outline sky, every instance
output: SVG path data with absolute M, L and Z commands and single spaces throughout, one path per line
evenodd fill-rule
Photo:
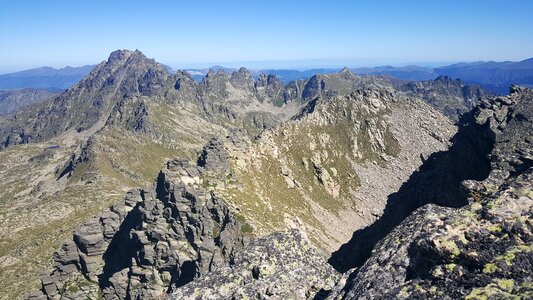
M 416 64 L 425 65 L 440 65 L 463 61 L 494 60 L 522 60 L 533 56 L 533 0 L 482 0 L 440 1 L 390 0 L 346 1 L 342 0 L 268 1 L 197 0 L 193 1 L 125 1 L 75 0 L 56 1 L 0 0 L 0 73 L 4 73 L 41 66 L 63 67 L 96 64 L 106 59 L 111 51 L 118 49 L 139 49 L 147 56 L 177 69 L 210 66 L 218 63 L 229 67 L 244 66 L 251 68 L 284 68 L 349 67 Z

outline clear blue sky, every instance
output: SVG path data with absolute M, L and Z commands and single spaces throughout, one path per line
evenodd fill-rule
M 107 58 L 110 52 L 117 49 L 139 49 L 148 56 L 174 67 L 208 66 L 217 63 L 228 65 L 245 65 L 251 67 L 295 67 L 370 66 L 388 64 L 399 65 L 413 63 L 423 64 L 481 60 L 521 60 L 533 56 L 533 1 L 495 1 L 487 0 L 435 1 L 431 0 L 361 1 L 324 0 L 320 1 L 234 1 L 228 0 L 206 1 L 86 1 L 76 0 L 54 1 L 0 0 L 0 73 L 45 65 L 57 67 L 68 65 L 77 66 L 97 63 Z

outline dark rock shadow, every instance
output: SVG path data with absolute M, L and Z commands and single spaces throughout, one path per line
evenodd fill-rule
M 172 281 L 175 285 L 177 289 L 178 288 L 192 281 L 198 272 L 196 268 L 196 265 L 194 261 L 186 261 L 188 262 L 184 262 L 181 268 L 179 276 L 174 276 L 176 277 L 172 279 Z
M 139 210 L 139 203 L 130 213 L 129 213 L 121 224 L 118 231 L 113 237 L 106 251 L 103 256 L 104 266 L 102 273 L 99 277 L 99 285 L 102 289 L 110 285 L 110 278 L 116 273 L 131 266 L 131 259 L 136 248 L 133 240 L 130 239 L 130 234 L 131 230 L 140 226 L 142 222 L 141 212 Z
M 458 123 L 459 131 L 452 139 L 452 145 L 448 151 L 443 151 L 432 154 L 409 178 L 400 188 L 398 192 L 389 195 L 383 215 L 374 223 L 365 228 L 355 231 L 350 241 L 340 247 L 337 251 L 333 253 L 328 262 L 339 272 L 345 272 L 352 268 L 362 266 L 370 256 L 374 246 L 417 208 L 430 203 L 450 207 L 460 207 L 467 204 L 467 192 L 461 184 L 463 180 L 483 180 L 488 176 L 491 169 L 489 156 L 494 146 L 495 140 L 495 135 L 488 125 L 480 125 L 475 122 L 473 115 L 469 112 L 461 116 Z

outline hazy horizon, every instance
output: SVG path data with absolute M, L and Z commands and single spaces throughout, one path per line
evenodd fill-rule
M 398 67 L 404 67 L 414 65 L 429 68 L 434 68 L 459 63 L 466 63 L 479 62 L 482 60 L 476 60 L 468 61 L 464 60 L 440 62 L 406 62 L 400 63 L 388 62 L 375 62 L 373 65 L 371 62 L 363 63 L 356 63 L 348 61 L 342 62 L 343 61 L 328 62 L 325 60 L 312 60 L 280 61 L 221 62 L 203 63 L 192 63 L 184 65 L 177 65 L 170 63 L 160 61 L 154 58 L 158 62 L 171 67 L 174 70 L 199 69 L 204 69 L 216 66 L 221 66 L 227 68 L 237 68 L 244 67 L 251 70 L 264 70 L 268 69 L 277 70 L 295 70 L 302 71 L 314 69 L 340 69 L 344 67 L 353 68 L 374 68 L 387 66 Z M 108 59 L 106 58 L 96 62 L 82 65 L 58 65 L 42 64 L 22 69 L 0 70 L 0 75 L 14 73 L 34 69 L 50 67 L 56 69 L 61 69 L 69 67 L 76 68 L 92 65 L 96 65 L 102 61 Z M 533 57 L 533 56 L 521 59 L 513 60 L 519 62 Z M 493 61 L 497 62 L 512 61 L 508 60 L 499 61 L 493 60 L 487 60 L 483 62 Z

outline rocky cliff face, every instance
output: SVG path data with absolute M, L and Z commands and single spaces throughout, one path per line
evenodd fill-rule
M 409 93 L 412 93 L 422 98 L 428 103 L 442 112 L 456 122 L 459 116 L 464 113 L 469 111 L 480 102 L 482 97 L 490 96 L 491 93 L 484 91 L 479 85 L 469 84 L 465 84 L 458 80 L 454 80 L 446 76 L 440 76 L 433 80 L 411 82 L 400 86 L 400 89 Z
M 371 299 L 377 297 L 401 299 L 455 299 L 459 298 L 474 299 L 501 299 L 517 297 L 529 298 L 533 294 L 531 273 L 532 211 L 533 199 L 532 188 L 532 159 L 531 144 L 533 91 L 515 87 L 510 96 L 485 100 L 471 114 L 463 126 L 483 129 L 489 135 L 481 134 L 476 137 L 490 139 L 493 144 L 490 150 L 489 169 L 480 181 L 470 180 L 464 182 L 465 193 L 462 197 L 467 205 L 458 209 L 446 208 L 429 205 L 416 210 L 375 246 L 368 259 L 351 266 L 356 268 L 347 272 L 329 297 L 333 299 Z M 360 256 L 359 250 L 345 251 L 344 256 Z M 354 243 L 365 243 L 363 236 L 356 233 Z M 458 136 L 463 135 L 465 131 L 459 131 Z

